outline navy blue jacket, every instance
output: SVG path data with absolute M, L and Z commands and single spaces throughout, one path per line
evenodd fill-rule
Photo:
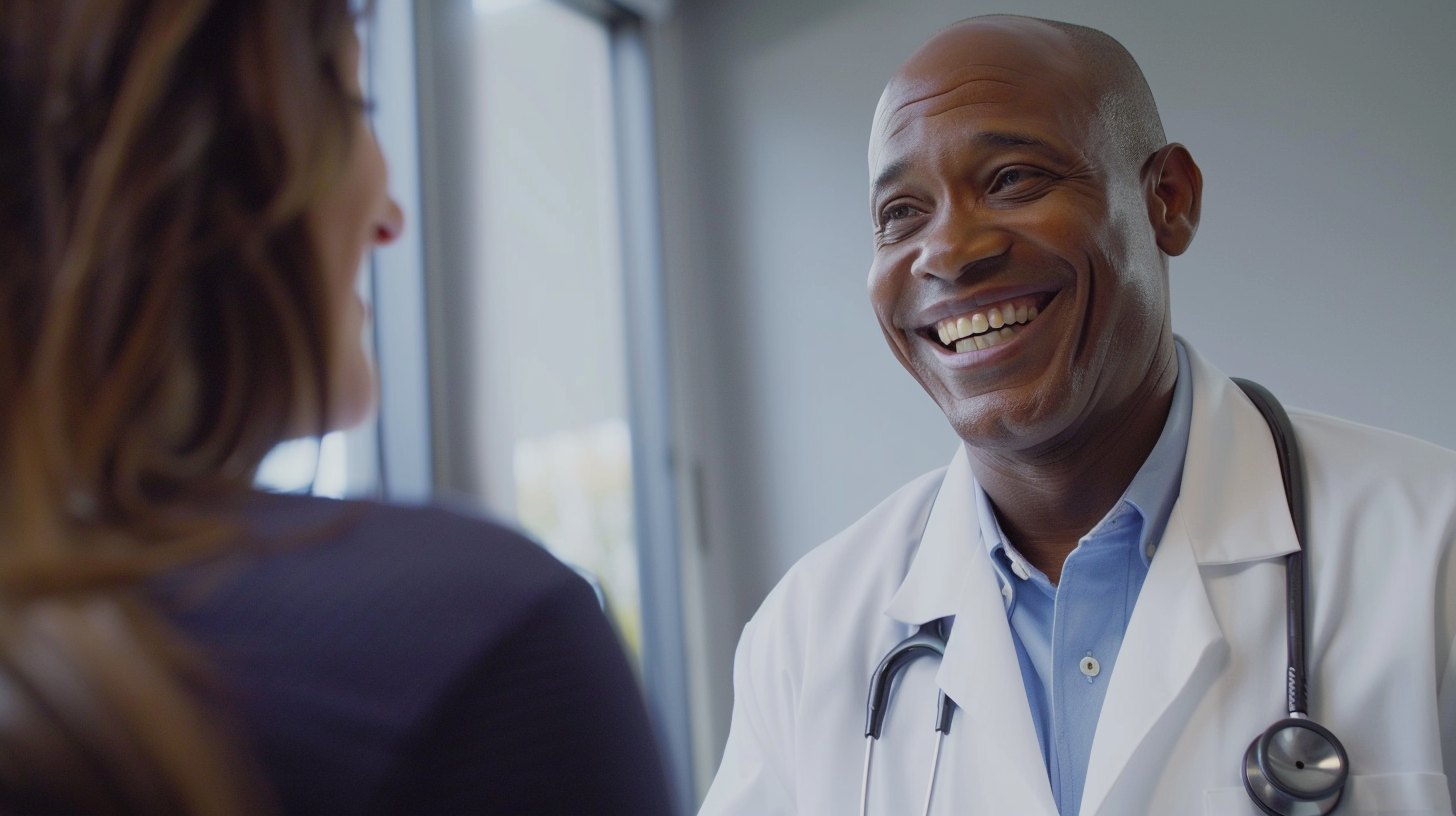
M 234 714 L 285 814 L 623 814 L 654 816 L 671 812 L 663 770 L 633 674 L 589 584 L 537 545 L 502 526 L 435 508 L 410 508 L 291 496 L 265 498 L 249 515 L 256 528 L 240 551 L 212 564 L 167 577 L 155 590 L 165 612 L 210 661 L 221 679 L 221 704 Z

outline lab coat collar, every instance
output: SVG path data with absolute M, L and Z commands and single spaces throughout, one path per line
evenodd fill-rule
M 960 446 L 946 472 L 907 575 L 885 610 L 888 616 L 914 626 L 945 617 L 991 624 L 954 627 L 937 674 L 937 683 L 958 706 L 956 726 L 983 743 L 993 734 L 995 748 L 983 757 L 992 767 L 982 770 L 1000 783 L 975 794 L 990 812 L 1056 816 L 1056 809 L 1032 718 L 994 567 L 983 539 L 976 504 L 976 487 L 964 446 Z
M 1204 359 L 1185 339 L 1179 338 L 1188 356 L 1193 383 L 1191 423 L 1180 492 L 1181 519 L 1198 565 L 1213 565 L 1274 558 L 1299 549 L 1284 497 L 1276 451 L 1263 417 L 1230 379 Z M 965 446 L 958 445 L 932 508 L 918 548 L 906 576 L 884 611 L 894 619 L 914 626 L 955 614 L 973 552 L 985 547 L 975 503 L 976 489 Z
M 889 617 L 907 624 L 918 625 L 956 614 L 962 590 L 975 552 L 985 550 L 975 505 L 976 490 L 965 447 L 959 444 L 934 502 L 917 550 L 905 578 L 885 609 Z
M 1289 514 L 1273 438 L 1264 419 L 1239 387 L 1185 342 L 1194 381 L 1192 420 L 1179 502 L 1198 565 L 1219 565 L 1274 558 L 1300 549 Z
M 993 750 L 983 750 L 981 772 L 999 782 L 974 794 L 990 812 L 1056 816 L 1056 810 L 1025 691 L 994 568 L 984 543 L 976 507 L 976 488 L 965 449 L 961 447 L 946 472 L 908 573 L 885 611 L 890 617 L 913 626 L 946 617 L 979 623 L 954 627 L 937 674 L 937 683 L 958 706 L 954 727 L 984 745 L 994 743 Z

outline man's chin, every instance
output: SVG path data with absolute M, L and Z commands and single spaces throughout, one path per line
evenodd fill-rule
M 1066 427 L 1064 400 L 1048 399 L 1045 394 L 1027 393 L 1019 389 L 1005 389 L 996 392 L 959 399 L 938 400 L 942 411 L 959 438 L 971 448 L 1004 451 L 1025 451 L 1044 446 L 1062 434 Z

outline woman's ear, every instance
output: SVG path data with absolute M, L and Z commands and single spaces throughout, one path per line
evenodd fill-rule
M 1170 143 L 1155 153 L 1144 167 L 1143 178 L 1147 199 L 1149 217 L 1158 246 L 1168 256 L 1177 256 L 1185 252 L 1191 243 L 1198 227 L 1201 209 L 1202 175 L 1188 150 L 1182 144 Z

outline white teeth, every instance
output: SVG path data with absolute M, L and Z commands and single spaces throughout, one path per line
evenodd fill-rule
M 1001 306 L 959 317 L 946 319 L 936 324 L 935 331 L 942 344 L 954 347 L 957 353 L 977 349 L 984 349 L 1014 337 L 1016 333 L 1012 326 L 1029 323 L 1039 315 L 1039 309 L 1034 305 L 1015 306 L 1008 303 Z

